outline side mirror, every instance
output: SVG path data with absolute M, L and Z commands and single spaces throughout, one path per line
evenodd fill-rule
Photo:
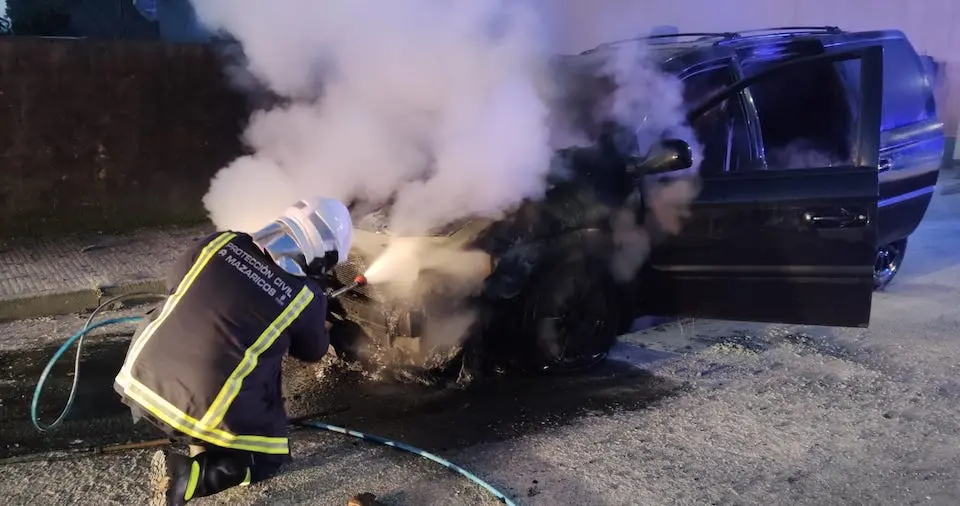
M 679 139 L 666 139 L 656 143 L 650 150 L 645 158 L 638 160 L 634 166 L 634 171 L 637 175 L 654 174 L 686 169 L 692 167 L 693 163 L 692 149 L 688 143 Z

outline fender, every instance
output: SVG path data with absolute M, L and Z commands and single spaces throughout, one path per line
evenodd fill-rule
M 520 295 L 533 275 L 538 270 L 561 262 L 582 261 L 590 259 L 604 259 L 612 249 L 610 233 L 600 228 L 585 228 L 564 233 L 536 242 L 522 243 L 513 247 L 500 257 L 492 274 L 486 279 L 481 293 L 483 297 L 492 300 L 511 300 Z

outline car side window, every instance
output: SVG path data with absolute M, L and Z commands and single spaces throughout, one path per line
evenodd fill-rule
M 815 61 L 795 65 L 765 79 L 761 79 L 747 88 L 757 111 L 766 166 L 767 170 L 798 169 L 848 165 L 852 158 L 857 115 L 856 98 L 844 80 L 845 70 L 839 62 Z M 768 62 L 757 63 L 744 66 L 749 73 L 762 71 Z M 859 76 L 859 66 L 853 72 Z
M 745 164 L 749 152 L 746 148 L 749 139 L 745 134 L 745 122 L 741 103 L 738 96 L 725 101 L 705 113 L 692 122 L 691 127 L 703 150 L 703 157 L 699 170 L 700 174 L 716 174 L 736 170 Z M 683 79 L 684 89 L 684 103 L 694 106 L 737 81 L 736 76 L 729 65 L 722 65 L 693 72 Z
M 933 95 L 930 91 L 925 67 L 906 39 L 892 39 L 884 42 L 883 47 L 884 56 L 883 83 L 882 130 L 894 129 L 929 119 L 935 115 L 935 104 Z
M 932 118 L 936 113 L 935 99 L 930 88 L 929 71 L 905 39 L 891 39 L 883 42 L 883 82 L 881 124 L 881 130 L 886 131 L 906 126 Z M 842 70 L 852 89 L 859 89 L 859 60 L 851 60 L 843 64 Z

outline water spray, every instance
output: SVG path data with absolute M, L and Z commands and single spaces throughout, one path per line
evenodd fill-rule
M 400 277 L 400 272 L 416 272 L 416 265 L 415 254 L 418 250 L 408 247 L 403 248 L 391 247 L 382 255 L 363 273 L 356 276 L 352 282 L 340 288 L 330 292 L 327 296 L 331 300 L 336 299 L 349 292 L 369 284 L 372 277 L 375 283 L 384 282 L 386 278 L 393 279 Z
M 394 255 L 384 254 L 378 259 L 362 274 L 357 275 L 352 282 L 328 294 L 328 299 L 336 299 L 348 292 L 367 285 L 370 283 L 370 278 L 373 277 L 375 282 L 379 282 L 383 281 L 385 277 L 397 278 L 397 273 L 391 272 L 384 272 L 386 263 L 398 264 L 402 261 Z M 388 253 L 395 251 L 388 249 Z M 404 260 L 410 260 L 405 258 Z

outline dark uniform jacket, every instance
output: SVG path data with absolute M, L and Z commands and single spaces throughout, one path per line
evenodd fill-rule
M 220 232 L 203 239 L 184 254 L 166 278 L 169 295 L 163 306 L 150 313 L 131 343 L 125 362 L 114 385 L 127 404 L 181 434 L 221 447 L 268 454 L 288 454 L 287 421 L 281 390 L 281 359 L 286 352 L 301 361 L 316 362 L 327 352 L 326 300 L 320 286 L 310 279 L 294 277 L 279 268 L 244 233 Z

